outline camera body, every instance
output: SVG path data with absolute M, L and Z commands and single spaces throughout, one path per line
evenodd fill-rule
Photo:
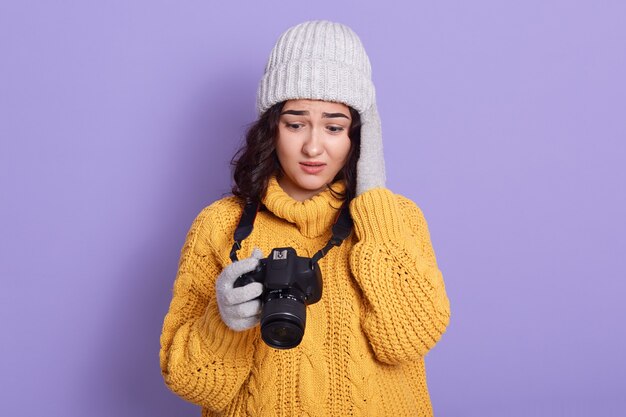
M 268 257 L 261 259 L 256 269 L 237 278 L 233 287 L 241 287 L 253 282 L 261 282 L 264 286 L 264 290 L 261 296 L 262 307 L 261 322 L 261 334 L 264 341 L 270 346 L 280 349 L 288 349 L 297 346 L 302 340 L 306 323 L 306 306 L 317 302 L 321 299 L 323 286 L 321 272 L 318 265 L 313 262 L 311 258 L 298 256 L 294 248 L 289 247 L 272 249 Z

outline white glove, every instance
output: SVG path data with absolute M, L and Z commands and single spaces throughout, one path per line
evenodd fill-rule
M 240 260 L 226 266 L 216 280 L 216 293 L 219 311 L 223 321 L 231 329 L 237 331 L 245 330 L 253 327 L 259 322 L 261 310 L 261 302 L 259 298 L 263 291 L 263 284 L 258 282 L 252 282 L 242 287 L 234 288 L 233 285 L 237 278 L 246 273 L 253 271 L 257 266 L 263 255 L 260 249 L 255 248 L 251 257 Z
M 356 195 L 359 195 L 373 188 L 381 187 L 385 187 L 386 178 L 385 171 L 385 165 L 383 153 L 382 134 L 381 123 L 376 104 L 375 104 L 361 115 L 362 126 L 361 127 L 361 135 L 360 156 L 357 165 L 357 174 Z

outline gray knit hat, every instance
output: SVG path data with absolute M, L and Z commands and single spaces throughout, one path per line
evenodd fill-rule
M 360 169 L 358 175 L 357 192 L 377 186 L 385 186 L 380 120 L 376 106 L 375 89 L 371 79 L 371 67 L 369 59 L 359 38 L 350 28 L 339 23 L 318 20 L 301 23 L 286 30 L 280 37 L 272 50 L 257 92 L 257 110 L 260 115 L 277 103 L 292 99 L 314 99 L 344 103 L 358 111 L 361 117 L 361 163 L 369 158 L 383 166 L 376 169 Z
M 362 113 L 375 102 L 375 90 L 371 78 L 371 68 L 369 60 L 358 36 L 348 26 L 327 21 L 309 21 L 290 28 L 281 35 L 271 53 L 265 69 L 265 73 L 259 85 L 257 107 L 260 115 L 273 105 L 284 100 L 305 98 L 341 102 L 350 106 Z

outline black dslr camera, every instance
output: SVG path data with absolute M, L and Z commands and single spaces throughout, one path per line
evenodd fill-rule
M 332 228 L 332 236 L 328 243 L 311 258 L 298 256 L 294 248 L 289 247 L 273 249 L 268 257 L 260 260 L 256 269 L 237 278 L 233 287 L 241 287 L 253 282 L 263 283 L 264 290 L 260 297 L 263 307 L 260 321 L 262 340 L 272 348 L 287 349 L 297 347 L 303 338 L 306 321 L 306 306 L 318 302 L 322 295 L 322 276 L 318 261 L 332 248 L 340 245 L 350 234 L 353 226 L 348 203 L 344 203 Z M 237 253 L 241 248 L 241 242 L 251 234 L 256 216 L 261 206 L 260 201 L 249 201 L 244 207 L 239 223 L 234 232 L 234 243 L 229 256 L 233 262 L 238 261 Z
M 318 265 L 313 263 L 311 258 L 297 256 L 295 249 L 287 247 L 273 249 L 268 257 L 260 260 L 259 264 L 255 270 L 239 277 L 234 283 L 234 287 L 241 287 L 253 282 L 261 282 L 264 286 L 264 290 L 261 296 L 262 310 L 260 322 L 262 339 L 271 347 L 282 349 L 288 349 L 297 346 L 303 338 L 306 321 L 306 305 L 314 304 L 320 300 L 322 295 L 322 277 Z

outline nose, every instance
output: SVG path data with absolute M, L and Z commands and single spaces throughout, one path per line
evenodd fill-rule
M 314 128 L 309 131 L 311 132 L 305 140 L 302 147 L 302 153 L 309 157 L 313 157 L 318 156 L 323 153 L 323 150 L 321 134 L 317 128 Z

